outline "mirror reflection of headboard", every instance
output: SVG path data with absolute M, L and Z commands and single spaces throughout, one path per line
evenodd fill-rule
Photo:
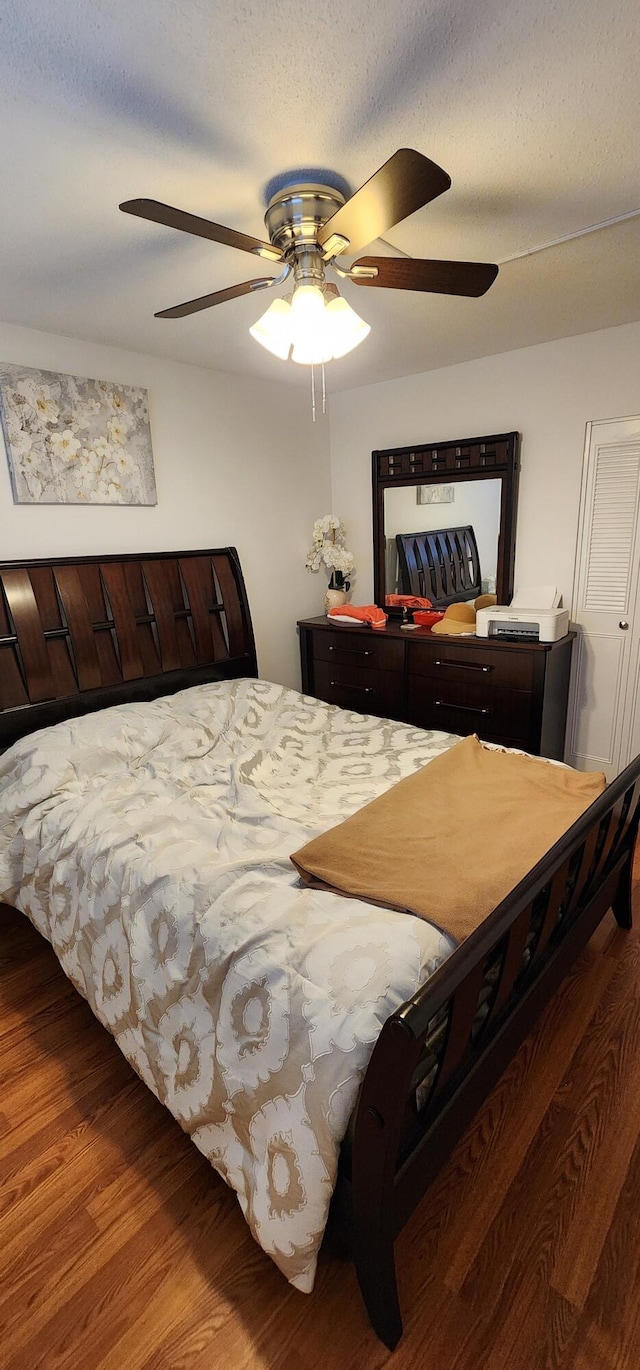
M 435 607 L 444 607 L 461 599 L 473 599 L 482 593 L 482 579 L 478 548 L 473 526 L 467 525 L 412 533 L 397 533 L 395 539 L 398 556 L 398 589 L 401 594 L 428 597 Z
M 386 595 L 396 592 L 423 595 L 442 605 L 494 590 L 500 603 L 509 603 L 513 593 L 519 434 L 515 433 L 373 451 L 374 598 L 384 608 Z M 416 579 L 424 585 L 422 591 L 412 588 Z M 432 591 L 426 586 L 427 569 Z

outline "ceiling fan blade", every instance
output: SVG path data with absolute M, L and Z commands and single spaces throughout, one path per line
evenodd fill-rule
M 320 229 L 317 238 L 329 257 L 346 250 L 357 252 L 449 188 L 451 180 L 447 173 L 425 156 L 412 149 L 403 148 L 394 153 L 388 160 Z
M 275 283 L 278 278 L 256 278 L 197 298 L 159 312 L 153 316 L 157 318 L 181 318 L 222 303 L 226 301 L 264 288 Z
M 354 283 L 362 286 L 379 287 L 474 297 L 479 297 L 487 291 L 497 277 L 499 268 L 495 264 L 454 261 L 402 258 L 362 257 L 350 269 L 358 268 L 375 267 L 378 274 L 371 278 L 352 276 Z
M 281 261 L 283 254 L 280 249 L 263 241 L 155 200 L 142 198 L 122 202 L 119 207 L 123 212 L 213 241 L 234 247 L 266 258 L 273 261 Z

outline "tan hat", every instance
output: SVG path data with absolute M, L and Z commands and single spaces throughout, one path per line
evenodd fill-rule
M 474 606 L 476 610 L 491 607 L 497 604 L 497 594 L 482 594 L 474 602 Z
M 459 602 L 448 606 L 442 619 L 431 627 L 431 633 L 443 635 L 458 635 L 462 634 L 473 635 L 475 631 L 476 613 L 474 605 L 464 602 Z

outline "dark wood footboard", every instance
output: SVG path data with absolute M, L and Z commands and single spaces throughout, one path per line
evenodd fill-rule
M 390 1349 L 403 1334 L 394 1267 L 394 1240 L 473 1117 L 606 912 L 612 908 L 620 927 L 631 927 L 631 872 L 640 811 L 640 761 L 638 757 L 416 994 L 386 1021 L 375 1047 L 362 1086 L 350 1145 L 344 1146 L 335 1210 L 350 1215 L 351 1245 L 361 1291 L 374 1329 Z

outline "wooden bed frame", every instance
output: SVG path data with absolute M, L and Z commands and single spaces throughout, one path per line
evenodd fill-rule
M 205 682 L 258 674 L 254 639 L 245 585 L 236 548 L 223 549 L 0 563 L 0 751 L 25 734 L 67 718 L 125 702 L 148 700 Z
M 621 928 L 631 927 L 631 872 L 640 811 L 640 761 L 638 757 L 418 992 L 386 1021 L 373 1051 L 341 1157 L 331 1225 L 350 1237 L 359 1283 L 372 1324 L 386 1346 L 393 1348 L 403 1333 L 394 1267 L 394 1239 L 606 912 L 611 908 Z M 225 548 L 209 551 L 0 563 L 0 748 L 45 725 L 118 703 L 152 698 L 206 681 L 257 675 L 256 653 L 246 592 L 236 550 Z

